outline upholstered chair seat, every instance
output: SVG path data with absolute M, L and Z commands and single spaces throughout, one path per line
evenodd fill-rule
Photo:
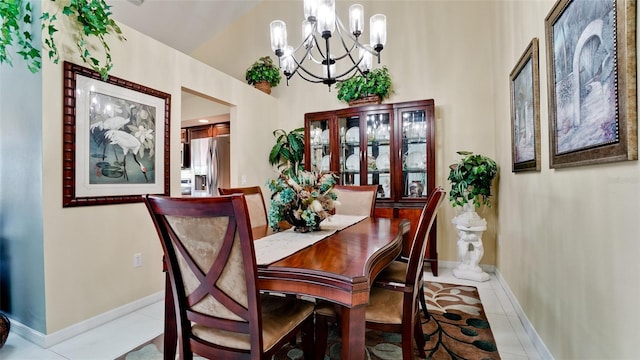
M 313 313 L 314 307 L 313 303 L 298 300 L 294 297 L 286 297 L 262 294 L 261 296 L 262 314 L 262 325 L 263 351 L 268 352 L 283 338 L 290 332 L 297 327 Z M 217 345 L 238 349 L 249 350 L 250 346 L 249 335 L 242 335 L 200 325 L 194 325 L 192 330 L 195 336 Z
M 396 280 L 382 283 L 376 280 L 377 284 L 370 289 L 369 302 L 365 309 L 366 328 L 387 332 L 401 333 L 402 338 L 402 359 L 407 360 L 413 359 L 414 351 L 413 340 L 417 346 L 420 357 L 426 357 L 424 337 L 419 317 L 418 303 L 417 298 L 422 295 L 423 278 L 422 271 L 428 233 L 434 222 L 438 210 L 446 193 L 443 188 L 439 187 L 432 191 L 422 211 L 410 251 L 408 263 L 404 264 L 400 261 L 392 262 L 387 272 Z M 323 359 L 327 341 L 327 322 L 331 320 L 335 322 L 338 317 L 334 305 L 321 302 L 316 305 L 316 345 L 319 351 L 317 359 Z
M 404 283 L 406 276 L 408 263 L 407 263 L 406 259 L 394 261 L 384 269 L 381 272 L 374 281 L 374 286 L 381 286 L 383 287 L 387 284 L 398 283 Z M 422 277 L 420 280 L 420 287 L 418 290 L 418 299 L 423 311 L 425 318 L 428 317 L 428 313 L 424 291 Z

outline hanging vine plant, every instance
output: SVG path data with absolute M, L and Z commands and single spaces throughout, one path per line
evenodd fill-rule
M 125 40 L 121 30 L 111 16 L 110 6 L 103 0 L 49 0 L 58 4 L 64 3 L 61 10 L 62 15 L 67 16 L 77 31 L 74 35 L 75 43 L 82 61 L 94 70 L 100 73 L 105 81 L 113 65 L 110 48 L 105 38 L 106 35 L 114 35 L 121 41 Z M 41 51 L 32 45 L 33 38 L 31 28 L 33 18 L 31 1 L 22 0 L 9 0 L 0 2 L 0 64 L 5 63 L 13 65 L 7 49 L 14 45 L 18 47 L 17 54 L 27 61 L 27 66 L 30 71 L 35 73 L 41 69 Z M 47 54 L 50 60 L 57 64 L 60 58 L 54 35 L 58 30 L 56 23 L 59 13 L 43 12 L 41 17 L 43 37 L 43 49 L 47 50 Z M 104 51 L 104 61 L 99 60 L 91 51 L 93 38 L 97 40 Z

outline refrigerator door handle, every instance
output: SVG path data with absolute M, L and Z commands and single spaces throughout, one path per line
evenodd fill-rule
M 214 148 L 212 139 L 208 139 L 208 146 L 206 159 L 207 165 L 207 186 L 206 193 L 207 191 L 207 196 L 212 196 L 214 191 L 212 186 L 213 186 L 213 162 L 212 158 L 213 154 L 213 150 Z
M 212 188 L 212 194 L 219 195 L 218 192 L 219 173 L 220 163 L 219 155 L 218 150 L 218 146 L 217 148 L 218 143 L 216 142 L 215 146 L 213 148 L 213 183 L 215 186 L 215 188 Z

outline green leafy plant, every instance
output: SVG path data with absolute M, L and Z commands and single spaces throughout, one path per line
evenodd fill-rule
M 304 144 L 304 128 L 297 128 L 288 133 L 282 129 L 278 129 L 272 132 L 276 138 L 276 142 L 272 148 L 269 155 L 269 163 L 274 166 L 276 166 L 280 172 L 290 177 L 294 177 L 299 171 L 303 170 Z
M 371 95 L 379 95 L 383 99 L 388 98 L 393 92 L 391 78 L 388 70 L 386 66 L 372 70 L 365 75 L 366 76 L 358 75 L 354 76 L 344 81 L 338 83 L 336 87 L 338 91 L 337 98 L 342 101 L 347 102 L 355 100 Z
M 8 51 L 13 44 L 18 47 L 17 54 L 27 61 L 27 66 L 30 71 L 34 73 L 40 69 L 41 65 L 41 60 L 40 51 L 32 46 L 31 42 L 33 38 L 31 31 L 32 17 L 32 7 L 30 2 L 19 0 L 0 1 L 0 64 L 5 63 L 12 66 L 12 59 Z
M 110 6 L 103 0 L 64 0 L 65 4 L 62 8 L 62 14 L 68 17 L 77 30 L 75 42 L 81 58 L 85 64 L 101 74 L 102 78 L 106 80 L 113 65 L 109 46 L 105 39 L 105 35 L 114 35 L 120 40 L 125 40 L 121 30 L 111 16 Z M 7 48 L 13 45 L 18 45 L 18 54 L 27 61 L 27 65 L 30 71 L 36 73 L 41 67 L 41 55 L 40 50 L 32 45 L 33 36 L 30 30 L 32 22 L 32 7 L 30 1 L 20 0 L 9 0 L 0 2 L 0 17 L 2 21 L 0 31 L 0 63 L 13 64 L 7 53 Z M 59 54 L 54 35 L 58 30 L 55 24 L 58 19 L 58 13 L 43 12 L 41 17 L 44 36 L 44 46 L 50 59 L 56 64 L 59 60 Z M 104 51 L 104 62 L 93 55 L 91 51 L 91 42 L 93 38 L 97 39 Z M 60 4 L 62 0 L 51 0 L 52 2 Z
M 482 205 L 491 206 L 490 198 L 491 194 L 491 185 L 493 180 L 497 174 L 498 169 L 495 161 L 488 157 L 483 155 L 475 155 L 471 152 L 465 151 L 458 151 L 457 153 L 462 156 L 460 161 L 449 166 L 450 170 L 448 179 L 451 183 L 451 190 L 449 194 L 449 199 L 453 206 L 463 206 L 469 202 L 473 203 L 477 209 Z
M 245 77 L 247 81 L 251 86 L 259 82 L 264 81 L 268 82 L 272 88 L 278 85 L 281 79 L 281 75 L 279 69 L 273 62 L 270 56 L 266 56 L 260 58 L 249 67 L 246 71 Z

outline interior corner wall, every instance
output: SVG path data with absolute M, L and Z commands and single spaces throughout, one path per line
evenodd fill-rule
M 12 53 L 13 67 L 6 64 L 0 65 L 0 311 L 6 313 L 9 317 L 38 331 L 43 332 L 46 326 L 45 311 L 45 279 L 43 259 L 42 195 L 43 176 L 42 171 L 42 140 L 43 134 L 40 123 L 42 115 L 42 78 L 40 74 L 33 74 L 27 70 L 26 64 L 17 54 Z M 40 43 L 39 29 L 40 25 L 39 21 L 33 21 L 33 44 Z M 34 4 L 34 13 L 39 13 L 40 4 Z
M 60 49 L 69 49 L 57 65 L 47 60 L 43 62 L 41 90 L 42 116 L 38 119 L 43 133 L 42 164 L 44 178 L 42 200 L 43 213 L 45 293 L 38 301 L 46 301 L 46 335 L 58 335 L 74 325 L 163 291 L 162 252 L 158 237 L 144 204 L 140 203 L 62 208 L 62 149 L 63 143 L 62 98 L 62 61 L 66 60 L 82 66 L 82 62 L 73 51 L 74 45 L 69 35 L 69 25 L 62 22 L 57 33 Z M 263 131 L 257 131 L 256 121 L 266 128 L 274 127 L 278 117 L 276 100 L 221 72 L 126 26 L 121 25 L 126 42 L 108 38 L 114 65 L 110 75 L 170 94 L 170 187 L 172 196 L 180 196 L 180 147 L 181 91 L 185 88 L 231 105 L 231 167 L 232 185 L 238 184 L 241 174 L 245 174 L 249 182 L 262 184 L 271 171 L 267 160 L 257 155 L 268 153 L 272 135 Z M 133 268 L 133 256 L 136 252 L 142 254 L 142 266 Z
M 637 325 L 640 321 L 640 283 L 637 278 L 640 273 L 638 227 L 640 223 L 640 164 L 638 160 L 560 169 L 549 169 L 549 132 L 547 43 L 545 37 L 544 21 L 554 4 L 551 0 L 541 1 L 495 1 L 496 22 L 492 29 L 492 46 L 496 117 L 496 151 L 498 162 L 506 165 L 511 163 L 510 102 L 509 75 L 532 38 L 539 38 L 541 154 L 541 172 L 512 173 L 505 165 L 500 175 L 499 195 L 498 270 L 506 281 L 522 309 L 552 355 L 558 359 L 629 359 L 638 357 Z
M 391 1 L 363 1 L 366 17 L 379 12 L 387 16 L 388 38 L 381 56 L 381 65 L 388 66 L 395 92 L 385 103 L 427 99 L 434 99 L 436 107 L 436 183 L 448 189 L 448 165 L 458 161 L 457 150 L 467 150 L 495 157 L 495 114 L 493 96 L 492 56 L 488 39 L 492 39 L 491 26 L 494 17 L 492 1 L 464 0 L 413 1 L 395 0 Z M 269 55 L 277 61 L 270 48 L 269 22 L 279 18 L 287 23 L 289 43 L 296 45 L 300 40 L 299 25 L 302 19 L 302 3 L 297 0 L 266 0 L 257 5 L 238 21 L 233 23 L 220 34 L 194 51 L 191 55 L 243 81 L 246 68 L 259 57 Z M 335 86 L 330 91 L 326 85 L 309 83 L 295 75 L 287 87 L 285 78 L 272 92 L 271 96 L 277 98 L 280 116 L 277 128 L 291 129 L 304 126 L 304 113 L 344 108 L 348 105 L 337 100 Z M 458 261 L 456 242 L 458 237 L 450 221 L 459 212 L 446 202 L 438 215 L 438 251 L 440 261 Z M 481 213 L 488 221 L 489 229 L 483 236 L 485 251 L 482 264 L 495 265 L 496 256 L 495 247 L 497 222 L 495 214 L 500 198 L 495 198 L 496 206 Z M 336 2 L 337 11 L 343 21 L 348 20 L 349 1 Z M 508 171 L 511 163 L 498 164 Z M 364 38 L 369 39 L 365 28 Z M 269 133 L 275 129 L 267 128 Z

